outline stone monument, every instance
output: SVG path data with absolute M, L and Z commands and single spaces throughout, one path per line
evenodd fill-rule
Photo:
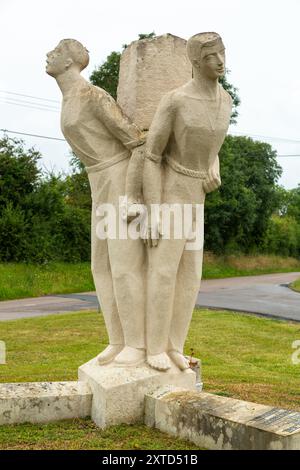
M 131 122 L 110 95 L 100 88 L 92 85 L 83 78 L 80 73 L 88 64 L 89 60 L 88 52 L 82 44 L 72 39 L 66 39 L 61 41 L 55 49 L 47 54 L 47 73 L 55 78 L 63 96 L 61 119 L 62 132 L 75 154 L 84 164 L 88 174 L 92 195 L 92 271 L 95 285 L 109 337 L 109 346 L 95 358 L 79 368 L 79 379 L 88 383 L 93 391 L 92 417 L 99 426 L 104 427 L 113 423 L 143 421 L 144 394 L 166 384 L 195 388 L 195 374 L 190 370 L 181 372 L 174 364 L 168 374 L 152 369 L 146 362 L 145 325 L 145 308 L 146 288 L 145 283 L 146 249 L 141 239 L 106 238 L 102 239 L 98 235 L 97 228 L 100 220 L 99 207 L 110 203 L 116 210 L 118 224 L 128 226 L 121 216 L 120 196 L 127 194 L 130 202 L 140 202 L 138 194 L 130 194 L 131 185 L 136 188 L 136 176 L 141 183 L 144 159 L 142 148 L 146 138 L 137 125 Z
M 202 33 L 191 38 L 187 43 L 187 55 L 184 40 L 168 35 L 129 46 L 124 52 L 121 78 L 126 66 L 128 71 L 127 82 L 133 86 L 126 99 L 124 80 L 120 80 L 119 101 L 123 103 L 123 110 L 108 93 L 86 81 L 80 73 L 89 63 L 88 51 L 78 41 L 71 39 L 62 40 L 47 56 L 47 73 L 56 79 L 63 96 L 61 119 L 62 132 L 74 152 L 84 164 L 90 181 L 92 196 L 92 271 L 97 292 L 109 336 L 109 346 L 95 358 L 79 368 L 79 379 L 88 383 L 93 391 L 92 417 L 99 426 L 142 420 L 145 394 L 165 385 L 191 389 L 195 388 L 195 376 L 182 352 L 200 283 L 203 246 L 193 250 L 186 249 L 196 221 L 194 215 L 188 228 L 180 239 L 171 234 L 166 238 L 160 228 L 163 221 L 160 206 L 169 204 L 203 206 L 206 193 L 216 189 L 220 184 L 218 154 L 228 128 L 231 111 L 231 99 L 218 82 L 225 70 L 225 55 L 222 40 L 216 33 Z M 137 214 L 141 219 L 141 233 L 139 238 L 121 237 L 119 231 L 116 237 L 105 236 L 99 236 L 102 207 L 113 206 L 121 233 Z M 170 80 L 162 80 L 163 70 L 169 70 Z M 147 139 L 141 128 L 146 129 L 151 125 Z M 199 229 L 203 232 L 203 213 Z M 139 126 L 130 120 L 127 114 L 138 122 Z M 160 208 L 153 218 L 155 205 Z M 128 202 L 119 203 L 125 195 Z M 143 201 L 145 213 L 139 207 Z M 141 76 L 145 85 L 142 90 Z

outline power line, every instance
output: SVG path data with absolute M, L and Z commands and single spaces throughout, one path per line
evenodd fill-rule
M 59 101 L 58 100 L 48 99 L 43 98 L 30 95 L 22 94 L 8 91 L 0 90 L 0 93 L 4 93 L 12 95 L 24 97 L 29 98 L 36 99 L 38 100 L 51 102 L 55 103 L 59 103 Z
M 19 103 L 24 104 L 28 104 L 40 107 L 42 107 L 58 110 L 60 109 L 56 106 L 51 105 L 42 103 L 37 103 L 30 101 L 20 99 L 16 98 L 4 98 L 0 97 L 1 100 L 8 100 L 11 102 Z
M 17 104 L 15 105 L 26 107 L 33 109 L 42 110 L 50 110 L 55 112 L 59 111 L 59 108 L 52 107 L 48 105 L 41 103 L 26 102 L 25 101 L 12 98 L 8 98 L 12 101 L 11 102 L 5 101 L 6 104 Z M 290 139 L 281 137 L 267 136 L 255 134 L 246 133 L 238 132 L 232 132 L 230 133 L 243 136 L 248 136 L 256 138 L 260 138 L 278 141 L 300 144 L 300 140 L 294 139 Z M 53 103 L 60 104 L 59 100 L 48 99 L 25 94 L 17 93 L 4 90 L 0 90 L 0 93 L 5 93 L 11 95 L 19 96 Z M 278 157 L 284 157 L 297 156 L 299 155 L 278 155 Z M 25 102 L 29 105 L 25 106 Z
M 28 133 L 16 131 L 13 131 L 4 129 L 0 129 L 0 131 L 5 133 L 9 133 L 27 136 L 33 137 L 46 139 L 51 140 L 61 141 L 66 142 L 66 140 L 65 139 L 47 136 L 35 134 Z M 281 158 L 300 157 L 300 154 L 295 154 L 291 155 L 277 155 L 277 157 Z
M 29 109 L 33 109 L 38 110 L 55 112 L 55 113 L 59 112 L 59 109 L 54 109 L 43 107 L 42 103 L 41 105 L 34 106 L 36 105 L 23 104 L 19 102 L 15 102 L 4 100 L 0 98 L 0 102 L 6 104 L 13 105 Z
M 28 133 L 22 132 L 13 131 L 4 129 L 0 129 L 1 132 L 8 133 L 33 137 L 46 139 L 51 140 L 61 141 L 66 142 L 65 139 L 53 137 L 41 135 Z
M 296 143 L 300 144 L 300 140 L 293 139 L 289 139 L 281 137 L 267 136 L 254 134 L 237 132 L 231 132 L 229 133 L 243 136 L 248 136 L 258 138 L 268 139 L 271 140 L 287 142 L 292 143 Z

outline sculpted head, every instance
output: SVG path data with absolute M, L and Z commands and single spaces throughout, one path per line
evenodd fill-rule
M 198 70 L 203 75 L 212 80 L 215 80 L 225 74 L 225 49 L 221 37 L 216 32 L 206 32 L 204 33 L 200 33 L 193 36 L 187 41 L 187 52 L 194 69 Z
M 50 51 L 47 55 L 47 61 L 46 72 L 55 78 L 62 74 L 67 70 L 72 69 L 76 70 L 80 73 L 84 68 L 86 68 L 89 62 L 89 54 L 87 50 L 79 41 L 72 39 L 65 39 L 60 41 L 54 50 Z

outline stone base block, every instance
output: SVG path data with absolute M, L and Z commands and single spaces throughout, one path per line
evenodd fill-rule
M 89 416 L 91 412 L 92 396 L 91 391 L 88 384 L 80 382 L 50 382 L 40 383 L 7 383 L 0 384 L 0 425 L 7 424 L 18 424 L 27 422 L 32 423 L 44 423 L 66 419 L 81 418 Z
M 128 424 L 140 422 L 144 422 L 145 400 L 145 395 L 167 385 L 178 387 L 181 389 L 194 390 L 196 382 L 196 374 L 191 370 L 187 370 L 183 372 L 173 365 L 169 371 L 165 372 L 156 371 L 145 364 L 138 367 L 127 368 L 119 367 L 113 364 L 103 366 L 99 366 L 95 358 L 90 361 L 79 368 L 79 380 L 88 383 L 91 388 L 93 396 L 91 416 L 95 423 L 101 428 L 105 428 L 109 426 L 124 423 Z
M 280 409 L 269 406 L 203 393 L 191 392 L 175 390 L 171 391 L 162 389 L 146 397 L 146 410 L 145 423 L 169 434 L 188 440 L 203 448 L 217 450 L 300 450 L 300 412 Z

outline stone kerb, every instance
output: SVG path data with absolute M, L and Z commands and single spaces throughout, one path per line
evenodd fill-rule
M 171 435 L 188 440 L 203 448 L 215 450 L 300 450 L 300 413 L 295 411 L 280 409 L 264 405 L 218 396 L 211 394 L 167 389 L 158 391 L 146 397 L 146 410 L 145 423 Z

